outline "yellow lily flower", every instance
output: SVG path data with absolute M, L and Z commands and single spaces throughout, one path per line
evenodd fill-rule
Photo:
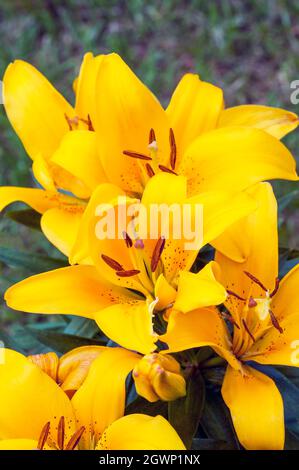
M 284 415 L 282 398 L 273 380 L 247 363 L 251 361 L 263 364 L 298 366 L 299 310 L 299 300 L 296 294 L 299 280 L 299 265 L 295 266 L 279 283 L 277 278 L 278 268 L 277 215 L 277 205 L 271 186 L 267 183 L 261 183 L 250 190 L 259 202 L 258 210 L 235 224 L 232 229 L 236 230 L 236 234 L 244 234 L 242 249 L 246 256 L 245 261 L 239 263 L 218 252 L 215 259 L 220 267 L 216 277 L 225 287 L 229 295 L 225 303 L 229 313 L 220 315 L 215 308 L 198 309 L 185 315 L 179 312 L 170 313 L 167 333 L 159 339 L 169 344 L 168 353 L 209 345 L 228 362 L 222 389 L 222 396 L 230 410 L 234 426 L 241 444 L 248 449 L 282 449 L 284 445 Z M 233 331 L 231 335 L 223 316 L 231 323 Z
M 96 209 L 109 192 L 112 199 L 112 216 L 116 221 L 122 205 L 132 202 L 114 185 L 100 185 L 94 193 L 84 214 L 83 221 L 73 256 L 73 261 L 83 263 L 33 276 L 9 288 L 5 295 L 7 303 L 11 308 L 32 313 L 54 313 L 79 315 L 94 319 L 105 334 L 121 346 L 145 354 L 153 352 L 156 348 L 157 335 L 153 327 L 153 315 L 164 311 L 171 306 L 182 312 L 188 312 L 196 308 L 220 304 L 226 299 L 226 292 L 222 285 L 215 279 L 217 264 L 213 261 L 197 274 L 189 272 L 200 248 L 215 238 L 234 222 L 254 210 L 256 205 L 252 198 L 243 193 L 236 195 L 220 192 L 204 193 L 192 198 L 187 199 L 187 183 L 185 177 L 162 173 L 151 178 L 144 191 L 141 201 L 143 207 L 151 207 L 151 203 L 165 203 L 169 206 L 175 202 L 183 205 L 187 202 L 191 208 L 200 203 L 203 210 L 203 236 L 191 250 L 186 249 L 184 236 L 179 239 L 163 238 L 164 233 L 159 232 L 156 239 L 145 239 L 133 238 L 126 232 L 119 238 L 97 238 L 96 233 L 98 219 Z M 124 204 L 119 204 L 118 195 L 123 195 Z M 87 258 L 91 261 L 89 265 L 84 264 Z
M 141 195 L 148 180 L 156 173 L 166 172 L 184 175 L 188 182 L 188 196 L 208 191 L 229 188 L 233 191 L 240 191 L 261 180 L 275 178 L 297 180 L 294 159 L 284 145 L 276 140 L 297 127 L 298 120 L 295 114 L 279 109 L 262 106 L 241 106 L 223 111 L 223 95 L 220 89 L 199 79 L 197 75 L 188 74 L 182 77 L 165 111 L 152 93 L 146 88 L 117 54 L 102 55 L 94 57 L 88 52 L 84 57 L 76 84 L 76 103 L 74 109 L 34 67 L 23 61 L 16 61 L 8 66 L 4 78 L 4 101 L 7 115 L 33 161 L 33 173 L 45 191 L 26 188 L 0 188 L 0 209 L 15 201 L 22 201 L 43 214 L 41 226 L 48 239 L 64 253 L 68 255 L 76 236 L 85 206 L 83 200 L 87 200 L 98 184 L 107 181 L 117 185 L 127 193 Z M 65 189 L 75 196 L 66 200 L 58 190 Z
M 4 350 L 4 363 L 0 364 L 0 393 L 2 405 L 0 412 L 0 449 L 28 450 L 37 449 L 62 450 L 85 449 L 108 450 L 132 450 L 136 449 L 185 450 L 184 445 L 175 431 L 167 421 L 160 416 L 152 417 L 141 414 L 123 416 L 125 403 L 125 378 L 136 362 L 136 354 L 116 348 L 108 348 L 95 359 L 83 384 L 70 400 L 57 383 L 35 364 L 21 354 L 8 349 Z

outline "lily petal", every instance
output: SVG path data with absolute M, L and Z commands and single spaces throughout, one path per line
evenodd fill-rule
M 73 397 L 72 402 L 73 407 L 80 426 L 85 426 L 90 431 L 91 435 L 87 434 L 83 435 L 83 440 L 88 443 L 90 437 L 94 437 L 96 442 L 105 429 L 124 414 L 126 391 L 125 385 L 127 376 L 141 357 L 129 351 L 119 348 L 106 348 L 93 362 L 84 383 Z
M 222 388 L 222 393 L 225 403 L 229 407 L 236 432 L 239 440 L 244 447 L 249 450 L 282 450 L 284 446 L 284 414 L 282 398 L 273 380 L 264 374 L 250 367 L 244 367 L 244 375 L 228 366 L 225 376 Z
M 274 137 L 259 129 L 240 127 L 225 127 L 204 134 L 196 139 L 187 149 L 180 165 L 179 172 L 188 178 L 188 190 L 190 195 L 205 191 L 227 189 L 231 191 L 240 191 L 260 181 L 278 178 L 297 181 L 298 177 L 296 173 L 296 163 L 293 157 L 286 147 Z
M 66 395 L 54 381 L 37 366 L 32 363 L 25 357 L 21 354 L 5 348 L 4 353 L 4 362 L 0 364 L 0 397 L 2 405 L 0 409 L 0 439 L 28 439 L 38 440 L 43 427 L 49 421 L 54 432 L 51 436 L 55 440 L 55 429 L 61 416 L 65 416 L 67 433 L 72 434 L 75 430 L 75 420 L 71 404 Z
M 27 152 L 32 159 L 39 155 L 46 159 L 50 157 L 58 146 L 63 136 L 68 130 L 68 124 L 65 116 L 74 117 L 74 110 L 63 97 L 38 70 L 28 63 L 21 60 L 16 60 L 7 67 L 3 80 L 4 86 L 4 106 L 9 119 L 13 127 L 20 138 Z
M 278 320 L 281 320 L 295 313 L 299 313 L 299 298 L 298 294 L 299 276 L 299 264 L 297 264 L 284 277 L 281 281 L 279 287 L 278 291 L 274 297 L 271 306 Z
M 22 311 L 32 313 L 63 314 L 70 314 L 77 315 L 89 318 L 93 318 L 96 311 L 114 303 L 131 301 L 137 298 L 134 295 L 124 289 L 115 287 L 109 283 L 100 278 L 95 268 L 91 266 L 85 266 L 73 266 L 59 269 L 32 276 L 14 285 L 7 290 L 5 294 L 5 299 L 7 303 L 11 308 Z
M 0 440 L 0 450 L 36 450 L 37 448 L 38 442 L 37 440 L 25 439 L 3 439 L 5 440 Z
M 153 352 L 156 348 L 157 335 L 153 332 L 153 322 L 152 315 L 153 305 L 145 301 L 136 301 L 131 303 L 115 305 L 106 308 L 96 313 L 94 317 L 99 327 L 110 339 L 124 347 L 145 354 Z
M 216 280 L 214 272 L 217 268 L 217 264 L 212 261 L 206 265 L 203 269 L 196 274 L 191 272 L 181 271 L 179 277 L 178 290 L 174 306 L 175 309 L 184 313 L 200 308 L 214 305 L 218 305 L 224 302 L 227 296 L 226 292 L 223 286 L 218 282 Z
M 180 81 L 175 90 L 166 111 L 169 117 L 170 124 L 174 132 L 178 153 L 178 161 L 192 141 L 194 141 L 196 137 L 217 127 L 217 123 L 221 112 L 223 108 L 223 94 L 221 89 L 209 83 L 200 80 L 199 76 L 194 74 L 186 74 Z
M 283 109 L 259 105 L 241 105 L 223 110 L 220 116 L 218 127 L 239 126 L 252 127 L 262 129 L 278 139 L 280 139 L 293 130 L 298 126 L 298 117 L 296 114 Z
M 119 419 L 107 428 L 100 440 L 96 449 L 109 450 L 185 450 L 185 447 L 178 435 L 166 419 L 161 416 L 153 417 L 141 414 L 132 414 Z

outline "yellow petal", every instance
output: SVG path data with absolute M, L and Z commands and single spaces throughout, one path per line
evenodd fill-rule
M 261 282 L 268 271 L 268 278 L 270 271 L 272 277 L 269 288 L 271 287 L 273 280 L 277 275 L 278 265 L 277 215 L 277 206 L 276 199 L 271 186 L 269 183 L 258 183 L 247 190 L 247 194 L 253 198 L 257 204 L 256 210 L 246 217 L 239 220 L 230 227 L 212 243 L 215 248 L 223 254 L 237 262 L 242 263 L 250 257 L 258 269 L 256 277 L 262 276 Z M 270 279 L 264 279 L 266 285 Z M 262 266 L 264 272 L 261 273 Z M 250 271 L 250 266 L 247 271 Z
M 76 84 L 76 102 L 75 107 L 76 113 L 80 118 L 87 119 L 89 114 L 93 125 L 95 121 L 95 103 L 96 81 L 98 71 L 103 59 L 104 55 L 99 55 L 94 57 L 92 53 L 88 52 L 84 56 L 81 66 L 79 75 Z
M 91 266 L 72 266 L 47 272 L 30 277 L 14 285 L 7 290 L 5 294 L 5 299 L 7 303 L 11 308 L 31 313 L 66 314 L 70 314 L 77 315 L 89 318 L 93 318 L 93 314 L 98 310 L 114 303 L 128 301 L 134 299 L 134 295 L 123 289 L 115 287 L 100 278 L 95 268 Z
M 132 414 L 119 419 L 107 428 L 100 440 L 96 449 L 109 450 L 185 450 L 185 447 L 175 430 L 172 427 L 162 416 L 153 417 L 141 414 Z
M 226 359 L 232 366 L 239 369 L 241 367 L 239 362 L 232 353 L 231 348 L 230 336 L 227 328 L 225 322 L 221 319 L 217 310 L 212 308 L 206 308 L 191 311 L 186 314 L 174 311 L 170 314 L 168 322 L 167 332 L 159 338 L 163 342 L 167 343 L 169 349 L 165 352 L 176 352 L 197 347 L 210 346 L 220 355 Z
M 237 126 L 252 127 L 262 129 L 277 138 L 280 139 L 293 130 L 298 126 L 298 117 L 296 114 L 283 109 L 259 105 L 241 105 L 223 110 L 220 116 L 218 127 Z
M 41 217 L 41 227 L 43 232 L 49 241 L 65 255 L 69 256 L 76 240 L 83 214 L 82 210 L 78 205 L 78 211 L 72 211 L 61 208 L 62 209 L 54 208 L 48 211 Z
M 250 349 L 247 354 L 244 355 L 244 360 L 252 360 L 262 364 L 268 364 L 292 366 L 299 367 L 299 309 L 296 313 L 290 315 L 280 322 L 280 325 L 284 333 L 280 333 L 277 329 L 273 327 L 267 330 L 260 339 L 255 342 Z
M 51 161 L 59 166 L 84 183 L 85 186 L 92 192 L 98 185 L 106 180 L 101 164 L 100 160 L 97 154 L 96 143 L 96 133 L 85 130 L 75 130 L 70 132 L 66 133 L 59 146 L 52 156 Z
M 278 319 L 283 319 L 290 315 L 295 313 L 299 313 L 299 298 L 298 294 L 299 276 L 299 264 L 298 264 L 288 272 L 280 282 L 279 288 L 277 293 L 274 297 L 272 302 L 271 307 Z
M 22 355 L 12 350 L 4 349 L 4 362 L 0 364 L 0 398 L 1 402 L 0 413 L 0 439 L 31 439 L 38 440 L 42 429 L 47 422 L 51 421 L 52 438 L 56 437 L 56 433 L 55 429 L 61 416 L 65 417 L 67 428 L 70 427 L 68 432 L 74 432 L 75 421 L 71 404 L 69 400 L 65 394 L 54 381 L 37 366 L 32 363 Z
M 105 173 L 109 176 L 109 180 L 113 183 L 119 185 L 122 189 L 139 193 L 142 191 L 141 172 L 136 160 L 122 154 L 125 150 L 137 152 L 148 155 L 149 132 L 152 127 L 155 131 L 158 148 L 157 158 L 161 164 L 166 163 L 170 155 L 169 140 L 169 127 L 166 113 L 153 95 L 141 82 L 117 54 L 110 54 L 104 58 L 99 70 L 96 86 L 96 97 L 97 117 L 95 122 L 98 138 L 98 149 Z
M 250 367 L 244 367 L 244 376 L 238 371 L 228 367 L 224 380 L 222 388 L 222 393 L 225 403 L 229 407 L 234 425 L 238 438 L 243 446 L 249 450 L 282 450 L 284 446 L 284 415 L 282 398 L 273 380 L 262 373 Z
M 6 70 L 3 80 L 4 84 L 4 103 L 7 115 L 11 123 L 22 142 L 27 152 L 32 159 L 39 155 L 45 158 L 49 158 L 58 146 L 63 136 L 69 129 L 65 114 L 72 118 L 74 114 L 74 110 L 42 74 L 30 64 L 20 60 L 18 60 L 9 65 Z
M 277 178 L 297 181 L 296 166 L 295 160 L 285 146 L 275 138 L 260 129 L 240 127 L 227 127 L 214 130 L 199 137 L 187 148 L 178 172 L 185 175 L 188 179 L 188 190 L 190 195 L 205 191 L 217 189 L 218 190 L 224 189 L 232 191 L 239 191 L 245 189 L 255 183 L 263 180 Z
M 185 313 L 195 309 L 214 305 L 218 305 L 224 302 L 227 296 L 225 289 L 219 282 L 217 282 L 213 271 L 217 269 L 217 266 L 215 262 L 210 262 L 200 271 L 197 274 L 189 272 L 180 271 L 177 296 L 174 305 L 175 309 Z
M 0 450 L 36 450 L 37 448 L 38 442 L 37 440 L 23 439 L 7 439 L 3 440 L 0 440 Z
M 156 305 L 156 310 L 163 310 L 168 306 L 173 303 L 175 299 L 177 294 L 175 289 L 170 285 L 166 279 L 163 274 L 160 274 L 155 284 L 155 298 L 159 300 L 158 301 Z
M 65 203 L 71 207 L 76 204 L 75 199 L 61 194 L 48 191 L 45 191 L 41 189 L 35 189 L 28 188 L 16 187 L 10 186 L 12 187 L 0 187 L 0 210 L 2 210 L 7 206 L 12 203 L 17 202 L 22 202 L 28 205 L 38 212 L 43 213 L 47 210 L 58 206 Z
M 86 427 L 87 433 L 84 436 L 84 442 L 88 445 L 89 439 L 94 437 L 95 443 L 107 427 L 117 419 L 123 416 L 124 412 L 126 392 L 125 384 L 127 376 L 140 358 L 137 354 L 118 348 L 106 348 L 92 364 L 89 373 L 84 383 L 74 396 L 72 402 L 79 425 Z M 91 435 L 87 432 L 91 431 Z
M 152 313 L 154 306 L 145 301 L 136 301 L 131 303 L 115 305 L 102 310 L 95 314 L 94 318 L 100 328 L 110 339 L 124 347 L 144 354 L 148 354 L 156 349 L 155 343 L 157 339 L 157 335 L 153 332 L 152 317 Z
M 166 111 L 169 117 L 170 124 L 174 131 L 178 153 L 178 162 L 186 149 L 196 137 L 215 128 L 217 125 L 218 119 L 223 107 L 223 94 L 221 89 L 209 83 L 200 80 L 197 74 L 185 74 L 174 91 Z

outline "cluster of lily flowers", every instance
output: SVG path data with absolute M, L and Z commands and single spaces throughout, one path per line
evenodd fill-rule
M 94 56 L 87 52 L 74 82 L 75 102 L 74 108 L 31 64 L 18 60 L 8 66 L 4 78 L 4 105 L 8 118 L 32 160 L 32 171 L 38 188 L 0 187 L 0 209 L 20 200 L 41 214 L 41 228 L 46 238 L 68 258 L 69 266 L 29 277 L 7 289 L 5 296 L 8 307 L 28 313 L 77 315 L 94 320 L 110 342 L 105 346 L 81 346 L 60 357 L 54 352 L 26 357 L 10 349 L 4 349 L 0 372 L 0 449 L 186 449 L 180 437 L 165 417 L 140 414 L 124 415 L 126 396 L 126 380 L 131 371 L 137 393 L 150 402 L 175 400 L 185 396 L 187 375 L 202 364 L 178 360 L 190 349 L 209 346 L 227 367 L 221 390 L 240 443 L 245 449 L 283 449 L 285 436 L 283 400 L 274 381 L 256 366 L 262 364 L 298 366 L 293 350 L 299 339 L 299 267 L 295 266 L 281 281 L 278 277 L 277 203 L 269 179 L 298 180 L 294 158 L 280 139 L 298 126 L 298 116 L 285 110 L 259 105 L 245 105 L 225 109 L 222 90 L 192 74 L 185 75 L 178 84 L 166 110 L 117 54 Z M 162 232 L 154 241 L 125 233 L 122 239 L 96 238 L 96 206 L 109 202 L 118 213 L 121 196 L 124 205 L 137 200 L 147 207 L 154 203 L 202 205 L 203 209 L 202 240 L 194 249 L 186 250 L 185 239 L 166 238 Z M 214 248 L 214 258 L 199 269 L 196 261 L 199 251 L 209 244 Z

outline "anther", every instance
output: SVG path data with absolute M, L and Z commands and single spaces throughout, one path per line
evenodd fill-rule
M 73 129 L 73 125 L 77 126 L 78 124 L 78 118 L 76 115 L 74 118 L 70 118 L 66 113 L 64 115 L 69 127 L 69 130 L 72 131 Z
M 151 161 L 152 159 L 152 158 L 146 155 L 136 152 L 125 150 L 123 152 L 124 155 L 134 158 L 138 159 Z
M 127 247 L 130 248 L 133 246 L 133 242 L 131 238 L 128 234 L 127 232 L 123 231 L 122 235 L 126 244 Z
M 57 437 L 57 441 L 59 449 L 62 450 L 64 449 L 65 429 L 65 420 L 63 416 L 62 416 L 59 421 L 58 426 Z
M 280 282 L 279 278 L 276 278 L 275 282 L 275 286 L 273 290 L 270 295 L 270 298 L 274 297 L 274 296 L 277 292 L 279 288 Z
M 177 152 L 176 143 L 174 133 L 172 128 L 170 128 L 169 136 L 170 148 L 170 163 L 172 170 L 174 170 L 176 162 Z
M 154 170 L 153 169 L 149 163 L 146 163 L 145 167 L 148 175 L 150 178 L 154 176 L 155 174 Z
M 242 322 L 245 329 L 248 334 L 252 340 L 254 342 L 255 342 L 255 338 L 254 337 L 250 331 L 246 322 L 243 318 L 242 321 Z
M 165 246 L 165 241 L 166 241 L 164 237 L 161 237 L 157 242 L 154 249 L 151 261 L 151 271 L 154 272 L 155 272 L 158 266 L 159 261 L 161 257 L 163 250 Z
M 149 144 L 150 144 L 155 141 L 156 141 L 156 137 L 155 132 L 153 128 L 151 128 L 149 134 Z
M 117 276 L 122 277 L 131 277 L 136 275 L 140 273 L 140 270 L 133 269 L 131 270 L 125 270 L 117 271 L 116 274 Z
M 65 450 L 74 450 L 77 446 L 85 430 L 85 428 L 86 427 L 82 426 L 75 432 L 68 442 L 65 448 Z
M 163 165 L 159 165 L 159 169 L 164 172 L 165 172 L 176 175 L 177 177 L 177 173 L 171 169 L 168 168 Z
M 123 268 L 120 263 L 117 262 L 117 261 L 110 257 L 106 255 L 102 254 L 101 257 L 106 264 L 110 267 L 116 271 L 123 271 Z
M 257 306 L 257 303 L 253 297 L 251 296 L 249 299 L 248 303 L 248 307 L 251 308 L 253 308 Z
M 49 437 L 50 427 L 50 422 L 47 422 L 44 426 L 39 437 L 37 448 L 39 450 L 43 450 L 44 447 L 47 441 L 48 435 Z
M 221 316 L 239 329 L 240 329 L 240 326 L 238 324 L 231 315 L 224 312 L 221 312 Z
M 278 321 L 276 317 L 271 309 L 269 309 L 269 313 L 270 315 L 271 321 L 274 327 L 282 334 L 283 332 L 283 330 Z
M 245 301 L 246 299 L 240 296 L 236 293 L 230 290 L 225 291 L 230 295 L 237 298 L 238 299 L 242 301 Z
M 244 274 L 248 277 L 255 283 L 261 287 L 261 289 L 265 291 L 266 293 L 268 290 L 262 283 L 262 282 L 250 273 L 248 271 L 244 271 Z

